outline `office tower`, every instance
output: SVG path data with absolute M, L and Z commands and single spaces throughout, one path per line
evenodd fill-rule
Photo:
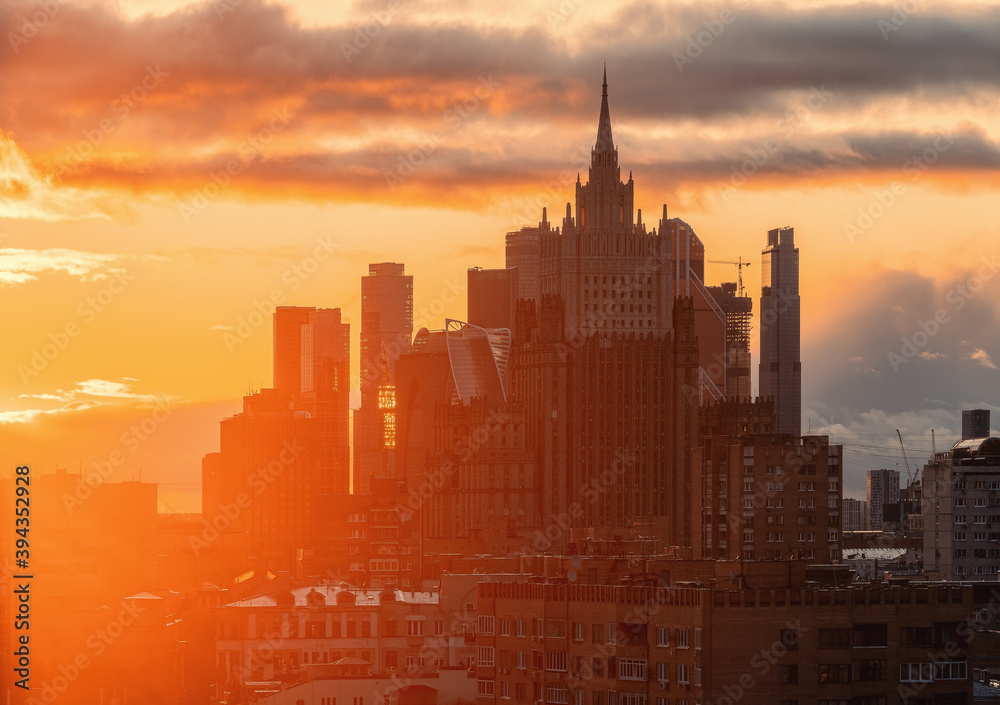
M 497 329 L 504 328 L 514 331 L 515 314 L 518 295 L 519 269 L 482 269 L 477 267 L 468 269 L 468 322 L 473 325 L 488 329 Z
M 996 499 L 1000 490 L 1000 442 L 995 438 L 972 438 L 958 441 L 949 452 L 939 453 L 923 468 L 921 485 L 923 494 L 923 541 L 924 571 L 935 579 L 996 581 L 1000 568 L 1000 535 L 997 528 L 1000 523 L 1000 510 Z
M 447 319 L 445 330 L 433 331 L 422 328 L 415 337 L 411 352 L 401 357 L 397 369 L 398 397 L 398 466 L 406 478 L 410 491 L 419 492 L 427 477 L 429 455 L 434 448 L 436 419 L 441 405 L 468 405 L 476 398 L 505 402 L 507 397 L 510 335 L 506 329 L 488 330 L 462 322 Z
M 985 438 L 990 437 L 990 411 L 986 409 L 962 410 L 962 440 L 972 439 Z
M 842 503 L 843 507 L 842 515 L 843 531 L 861 531 L 865 530 L 867 522 L 867 501 L 851 498 L 845 498 Z
M 249 534 L 250 555 L 275 568 L 287 570 L 293 568 L 297 550 L 312 545 L 314 540 L 315 500 L 329 482 L 317 457 L 321 452 L 317 437 L 322 423 L 307 412 L 295 409 L 292 398 L 272 389 L 265 389 L 243 398 L 243 411 L 220 423 L 220 452 L 206 456 L 203 462 L 204 495 L 208 504 L 203 505 L 203 517 L 212 526 Z
M 888 528 L 887 523 L 899 521 L 900 481 L 900 475 L 898 471 L 885 469 L 867 471 L 867 501 L 869 514 L 867 529 L 874 531 L 882 531 Z
M 413 278 L 404 274 L 404 264 L 391 262 L 369 264 L 369 274 L 361 279 L 362 292 L 360 409 L 355 413 L 353 491 L 369 493 L 372 477 L 395 477 L 396 415 L 396 361 L 410 351 L 413 332 Z
M 518 273 L 518 277 L 515 296 L 516 300 L 536 300 L 538 296 L 538 283 L 541 233 L 546 232 L 551 232 L 551 227 L 547 220 L 546 209 L 543 209 L 543 218 L 537 227 L 525 227 L 520 230 L 507 233 L 505 243 L 506 253 L 505 258 L 507 270 L 516 269 Z
M 287 397 L 293 409 L 306 412 L 317 421 L 315 459 L 320 467 L 317 491 L 347 494 L 350 486 L 349 402 L 350 384 L 350 326 L 343 322 L 339 308 L 327 309 L 285 306 L 277 308 L 274 317 L 274 390 L 278 396 Z
M 799 293 L 799 252 L 794 243 L 794 230 L 790 227 L 769 230 L 767 247 L 762 251 L 762 284 L 760 314 L 760 351 L 759 374 L 760 396 L 774 397 L 778 423 L 778 432 L 799 437 L 801 430 L 800 298 Z
M 751 362 L 750 343 L 750 335 L 752 315 L 752 298 L 738 293 L 736 282 L 728 282 L 707 288 L 724 313 L 726 321 L 726 380 L 725 389 L 728 397 L 745 400 L 751 396 L 751 383 L 750 366 Z
M 828 436 L 807 436 L 800 439 L 780 434 L 747 434 L 739 436 L 709 436 L 692 454 L 692 483 L 697 489 L 693 516 L 701 518 L 696 524 L 693 544 L 695 558 L 784 560 L 801 559 L 822 563 L 839 562 L 841 555 L 842 446 L 830 445 Z

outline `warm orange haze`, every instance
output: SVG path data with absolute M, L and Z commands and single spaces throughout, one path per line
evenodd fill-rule
M 0 667 L 0 694 L 16 703 L 227 703 L 397 705 L 505 700 L 566 705 L 690 705 L 695 702 L 956 703 L 992 695 L 1000 522 L 1000 442 L 990 434 L 1000 375 L 997 190 L 1000 159 L 998 8 L 990 3 L 603 3 L 563 0 L 502 5 L 394 0 L 267 2 L 260 0 L 9 0 L 0 15 L 0 303 L 6 331 L 0 351 Z

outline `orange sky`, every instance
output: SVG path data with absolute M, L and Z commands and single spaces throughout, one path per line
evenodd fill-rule
M 464 317 L 465 298 L 441 307 L 442 293 L 463 288 L 468 266 L 502 266 L 504 232 L 540 220 L 540 204 L 560 215 L 595 138 L 602 62 L 608 63 L 611 113 L 623 171 L 633 170 L 637 203 L 651 223 L 663 204 L 694 227 L 714 260 L 741 256 L 755 263 L 744 273 L 753 297 L 759 292 L 759 254 L 768 228 L 793 224 L 802 259 L 804 410 L 814 428 L 857 443 L 856 464 L 899 462 L 867 446 L 902 428 L 924 452 L 929 428 L 956 432 L 955 409 L 995 401 L 1000 339 L 995 324 L 1000 277 L 988 278 L 966 300 L 953 292 L 996 253 L 999 150 L 997 9 L 985 4 L 920 3 L 917 12 L 893 17 L 893 6 L 742 2 L 718 5 L 639 2 L 615 7 L 579 0 L 473 9 L 453 1 L 266 4 L 256 0 L 103 3 L 14 1 L 5 4 L 0 47 L 0 304 L 7 334 L 0 350 L 0 455 L 7 465 L 86 467 L 122 450 L 116 480 L 139 475 L 161 483 L 161 510 L 197 510 L 200 456 L 217 447 L 217 420 L 237 409 L 242 393 L 270 384 L 270 321 L 233 344 L 231 336 L 275 287 L 288 304 L 343 307 L 357 347 L 360 279 L 370 261 L 401 260 L 414 277 L 417 325 L 441 326 L 444 316 Z M 893 370 L 889 355 L 943 306 L 950 320 L 915 356 Z M 709 282 L 733 278 L 732 267 L 712 266 Z

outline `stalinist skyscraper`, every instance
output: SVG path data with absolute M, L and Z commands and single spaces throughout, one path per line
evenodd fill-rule
M 511 375 L 513 396 L 527 407 L 528 443 L 537 464 L 542 506 L 536 521 L 542 527 L 571 525 L 592 535 L 612 537 L 639 527 L 656 528 L 668 545 L 690 545 L 690 483 L 686 481 L 687 454 L 696 433 L 699 380 L 698 345 L 694 332 L 694 311 L 690 298 L 675 298 L 677 229 L 667 221 L 665 204 L 658 227 L 648 230 L 635 206 L 632 174 L 623 183 L 613 136 L 605 72 L 597 134 L 586 184 L 577 177 L 574 206 L 568 202 L 561 226 L 552 227 L 545 212 L 538 227 L 516 233 L 522 240 L 537 235 L 537 297 L 531 306 L 519 306 Z M 535 263 L 526 247 L 512 263 L 512 240 L 508 237 L 508 266 L 518 266 L 520 277 L 530 277 Z M 525 291 L 534 289 L 531 281 L 520 281 Z

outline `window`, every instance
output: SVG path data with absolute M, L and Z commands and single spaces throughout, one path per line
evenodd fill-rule
M 564 705 L 568 704 L 568 691 L 566 686 L 556 685 L 546 685 L 546 703 L 560 705 Z
M 617 623 L 608 623 L 607 642 L 609 644 L 617 644 Z
M 515 627 L 516 631 L 515 633 L 517 637 L 526 637 L 525 627 L 525 623 L 523 619 L 517 619 L 515 622 Z
M 478 649 L 478 660 L 477 665 L 484 667 L 494 667 L 494 647 L 490 646 L 480 646 Z
M 443 620 L 435 620 L 434 627 L 434 632 L 435 636 L 442 636 L 444 633 L 444 624 Z
M 603 658 L 595 655 L 592 659 L 592 670 L 595 677 L 603 677 L 604 671 L 604 662 Z
M 694 681 L 693 685 L 697 687 L 702 686 L 702 670 L 700 664 L 694 664 Z
M 495 683 L 493 679 L 478 679 L 478 696 L 493 696 Z
M 669 683 L 669 678 L 668 674 L 669 670 L 667 663 L 659 662 L 657 665 L 657 680 L 661 683 Z
M 500 636 L 510 636 L 511 632 L 510 630 L 511 624 L 509 619 L 500 619 Z
M 582 642 L 584 639 L 584 631 L 582 623 L 573 623 L 573 640 L 577 642 Z
M 965 680 L 967 677 L 967 661 L 951 661 L 949 662 L 942 662 L 934 664 L 934 680 Z
M 928 646 L 933 644 L 933 631 L 932 627 L 902 627 L 900 630 L 900 645 L 905 646 Z
M 677 679 L 678 683 L 683 684 L 689 684 L 689 665 L 685 664 L 677 664 Z
M 677 648 L 689 648 L 689 629 L 681 629 L 679 628 L 675 630 L 675 634 L 677 643 Z
M 882 647 L 887 646 L 887 624 L 855 624 L 853 628 L 853 647 Z
M 622 692 L 619 699 L 621 705 L 646 705 L 647 701 L 647 697 L 645 693 Z
M 517 701 L 526 701 L 526 683 L 515 683 L 515 697 Z
M 591 637 L 591 642 L 596 644 L 600 644 L 604 643 L 604 624 L 592 624 Z
M 500 682 L 500 699 L 510 699 L 509 686 L 510 682 L 505 680 Z
M 526 660 L 524 651 L 517 651 L 515 661 L 515 668 L 522 670 L 526 669 Z
M 853 667 L 854 667 L 853 680 L 858 682 L 867 681 L 885 681 L 887 677 L 887 662 L 884 660 L 865 660 L 854 662 Z
M 618 678 L 621 680 L 646 680 L 647 664 L 647 660 L 640 658 L 628 658 L 622 657 L 617 659 L 618 663 Z
M 568 657 L 566 652 L 552 651 L 547 651 L 545 654 L 545 670 L 555 672 L 566 672 L 567 670 Z
M 821 684 L 834 683 L 844 683 L 849 682 L 850 668 L 849 664 L 820 664 L 818 667 L 818 681 Z
M 699 651 L 702 647 L 702 628 L 694 628 L 694 648 Z
M 495 618 L 491 615 L 480 615 L 478 618 L 478 633 L 486 635 L 493 635 L 494 633 Z
M 900 674 L 899 678 L 900 682 L 929 682 L 933 681 L 933 663 L 900 663 Z
M 407 636 L 423 636 L 424 632 L 424 620 L 407 620 Z M 350 629 L 349 634 L 350 636 Z
M 545 630 L 544 635 L 548 638 L 566 638 L 567 634 L 567 624 L 565 619 L 545 619 Z
M 798 669 L 797 665 L 779 665 L 779 683 L 782 685 L 791 685 L 798 684 Z
M 657 627 L 656 632 L 656 645 L 663 647 L 669 646 L 669 627 Z

